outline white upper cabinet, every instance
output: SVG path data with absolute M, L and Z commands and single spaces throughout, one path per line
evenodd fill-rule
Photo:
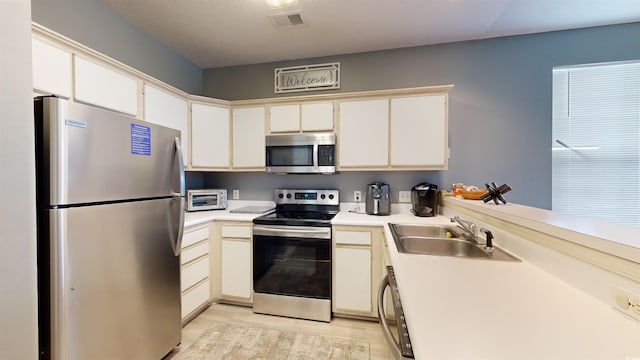
M 230 112 L 228 108 L 210 105 L 192 103 L 191 108 L 191 152 L 192 150 L 191 163 L 192 167 L 228 169 L 230 166 Z
M 72 94 L 72 54 L 59 48 L 37 39 L 32 39 L 32 58 L 33 88 L 39 92 L 49 94 L 53 94 L 67 98 L 71 98 Z
M 79 101 L 137 116 L 138 110 L 138 81 L 123 74 L 75 55 L 74 57 L 75 83 L 75 99 Z
M 446 165 L 447 159 L 446 102 L 445 94 L 397 98 L 391 98 L 391 109 L 390 154 L 391 166 L 424 167 L 442 167 Z
M 270 114 L 270 133 L 287 132 L 298 132 L 300 129 L 300 106 L 296 104 L 294 105 L 282 105 L 272 106 L 269 108 Z
M 339 106 L 339 137 L 338 141 L 339 157 L 339 168 L 372 168 L 388 166 L 388 159 L 389 113 L 388 109 L 389 99 L 342 101 Z
M 338 170 L 351 171 L 390 170 L 446 170 L 448 165 L 448 93 L 454 85 L 344 93 L 332 95 L 308 95 L 286 98 L 243 101 L 224 101 L 188 95 L 117 61 L 69 40 L 40 26 L 34 26 L 32 36 L 33 94 L 51 94 L 125 113 L 147 121 L 179 130 L 181 135 L 185 167 L 204 170 L 260 171 L 265 169 L 265 134 L 333 131 L 337 133 Z M 190 112 L 189 101 L 198 101 L 192 107 Z
M 333 102 L 321 102 L 319 103 L 309 103 L 282 105 L 273 105 L 269 107 L 270 120 L 269 133 L 324 131 L 330 131 L 334 129 L 333 110 Z
M 184 163 L 189 165 L 189 147 L 190 141 L 188 127 L 188 102 L 183 98 L 167 92 L 145 84 L 144 95 L 144 120 L 148 121 L 152 123 L 179 130 L 181 133 L 181 140 Z
M 259 106 L 257 107 L 235 108 L 232 111 L 232 156 L 233 160 L 232 165 L 234 169 L 252 168 L 253 169 L 264 169 L 265 165 L 265 106 Z
M 302 131 L 326 131 L 334 129 L 333 109 L 334 110 L 333 102 L 323 102 L 321 103 L 303 103 L 301 106 L 301 127 Z

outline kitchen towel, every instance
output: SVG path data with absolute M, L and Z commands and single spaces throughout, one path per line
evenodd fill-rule
M 185 350 L 181 350 L 172 360 L 256 359 L 306 359 L 365 360 L 370 359 L 369 342 L 334 337 L 297 333 L 253 326 L 231 324 L 227 323 L 214 323 L 201 337 Z

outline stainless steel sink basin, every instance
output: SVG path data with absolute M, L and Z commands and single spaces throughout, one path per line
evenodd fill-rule
M 479 247 L 469 241 L 465 240 L 450 238 L 418 237 L 405 236 L 395 241 L 400 252 L 415 254 L 422 254 L 446 256 L 477 257 L 481 258 L 489 255 Z
M 460 228 L 456 226 L 438 225 L 426 225 L 404 224 L 389 224 L 393 233 L 403 237 L 406 236 L 432 237 L 437 238 L 458 238 L 461 236 L 461 232 Z
M 398 251 L 402 253 L 427 255 L 460 257 L 497 260 L 510 261 L 520 261 L 519 259 L 497 247 L 494 246 L 491 252 L 485 250 L 483 246 L 478 245 L 470 240 L 470 236 L 464 233 L 461 228 L 456 226 L 438 225 L 394 224 L 389 224 Z

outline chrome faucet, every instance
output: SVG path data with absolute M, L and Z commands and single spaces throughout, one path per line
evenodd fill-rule
M 464 231 L 466 232 L 470 240 L 475 244 L 479 246 L 484 246 L 484 250 L 491 254 L 493 250 L 493 234 L 488 230 L 482 227 L 480 230 L 481 233 L 486 234 L 484 239 L 476 235 L 476 224 L 470 221 L 461 219 L 459 216 L 453 216 L 450 220 L 459 224 Z
M 476 227 L 475 223 L 474 223 L 470 221 L 461 219 L 459 216 L 455 216 L 450 219 L 450 220 L 459 224 L 464 231 L 469 235 L 471 241 L 477 244 Z

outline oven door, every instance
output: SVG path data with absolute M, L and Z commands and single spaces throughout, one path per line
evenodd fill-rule
M 320 299 L 331 299 L 331 227 L 280 226 L 274 225 L 253 225 L 253 276 L 254 292 L 258 293 Z

